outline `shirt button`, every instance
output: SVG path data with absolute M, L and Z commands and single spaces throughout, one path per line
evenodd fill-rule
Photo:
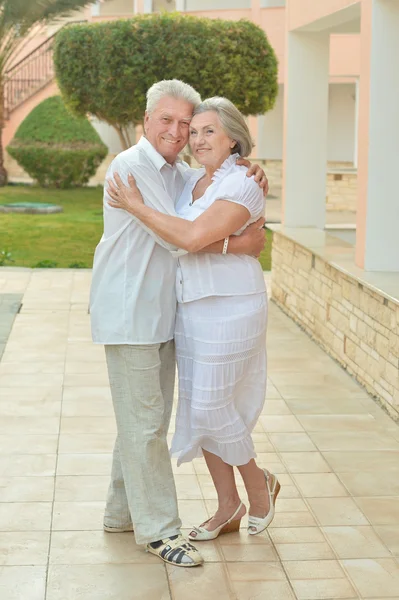
M 180 284 L 184 283 L 183 282 L 182 278 L 181 280 L 180 278 Z

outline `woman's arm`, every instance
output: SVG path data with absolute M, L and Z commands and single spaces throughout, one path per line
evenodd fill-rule
M 245 224 L 251 216 L 248 209 L 241 205 L 224 200 L 218 200 L 193 222 L 177 217 L 166 215 L 144 205 L 141 194 L 136 185 L 134 178 L 130 174 L 128 179 L 130 187 L 125 187 L 119 176 L 115 173 L 116 185 L 110 180 L 108 192 L 112 200 L 108 202 L 110 206 L 127 210 L 164 240 L 190 252 L 197 252 L 209 245 L 231 235 Z

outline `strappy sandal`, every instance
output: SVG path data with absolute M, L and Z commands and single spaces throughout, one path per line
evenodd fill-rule
M 261 518 L 249 515 L 248 522 L 248 533 L 251 535 L 255 535 L 262 532 L 269 526 L 273 519 L 275 514 L 275 505 L 278 494 L 281 488 L 280 484 L 276 476 L 270 473 L 264 468 L 264 475 L 265 475 L 267 491 L 269 499 L 269 513 L 263 518 Z
M 198 550 L 181 535 L 176 535 L 159 541 L 147 544 L 146 549 L 149 552 L 161 558 L 165 562 L 176 566 L 185 567 L 193 567 L 201 565 L 203 563 L 203 559 Z
M 241 518 L 235 518 L 244 504 L 240 502 L 239 506 L 232 516 L 225 522 L 215 529 L 211 531 L 208 530 L 204 527 L 213 517 L 204 522 L 201 526 L 193 528 L 189 535 L 189 539 L 193 541 L 203 541 L 212 540 L 223 534 L 239 531 L 240 526 Z

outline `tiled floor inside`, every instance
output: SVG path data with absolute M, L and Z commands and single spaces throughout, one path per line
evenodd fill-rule
M 23 294 L 23 305 L 14 322 L 0 365 L 0 600 L 246 600 L 399 599 L 399 428 L 355 382 L 272 303 L 270 309 L 268 340 L 269 382 L 265 407 L 254 434 L 260 464 L 278 474 L 282 487 L 275 520 L 267 532 L 252 538 L 243 530 L 200 545 L 207 564 L 197 569 L 170 568 L 135 545 L 133 534 L 107 534 L 102 531 L 102 516 L 115 432 L 103 348 L 91 344 L 87 307 L 91 272 L 77 271 L 0 269 L 0 294 Z M 215 493 L 202 459 L 175 470 L 181 514 L 185 529 L 206 519 L 215 510 Z

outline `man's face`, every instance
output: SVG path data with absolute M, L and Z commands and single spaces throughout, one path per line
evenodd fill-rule
M 189 126 L 192 116 L 194 106 L 185 100 L 167 96 L 161 99 L 152 113 L 145 113 L 144 128 L 147 139 L 153 146 L 165 159 L 170 164 L 174 163 L 180 151 L 184 148 L 188 141 L 189 131 Z

